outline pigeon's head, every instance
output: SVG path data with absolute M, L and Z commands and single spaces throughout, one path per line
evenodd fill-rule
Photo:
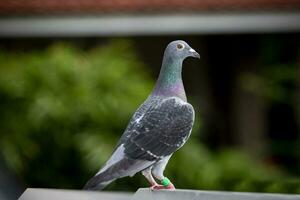
M 200 60 L 200 55 L 184 41 L 180 40 L 176 40 L 168 44 L 168 45 L 165 51 L 165 55 L 172 58 L 179 59 L 183 60 L 188 57 L 192 57 L 199 58 Z

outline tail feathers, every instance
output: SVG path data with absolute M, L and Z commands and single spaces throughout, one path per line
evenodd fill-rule
M 153 161 L 137 160 L 126 158 L 124 158 L 116 163 L 115 163 L 108 167 L 109 166 L 104 166 L 101 171 L 94 176 L 94 177 L 90 179 L 84 187 L 83 189 L 86 190 L 101 190 L 114 180 L 118 178 L 121 178 L 127 176 L 132 176 L 138 172 L 148 167 L 152 164 L 153 164 Z
M 83 189 L 86 190 L 101 190 L 105 187 L 111 182 L 118 177 L 116 173 L 119 172 L 114 168 L 116 168 L 116 164 L 109 167 L 105 166 L 93 177 L 87 182 Z
M 108 181 L 102 181 L 102 179 L 101 174 L 99 174 L 95 176 L 89 180 L 86 184 L 83 189 L 86 190 L 102 190 L 110 183 L 115 179 Z

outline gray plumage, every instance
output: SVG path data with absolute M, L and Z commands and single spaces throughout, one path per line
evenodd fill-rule
M 184 145 L 191 133 L 194 120 L 194 108 L 187 102 L 181 77 L 181 72 L 182 62 L 187 56 L 199 57 L 199 54 L 194 51 L 188 44 L 183 41 L 174 41 L 168 45 L 165 51 L 163 62 L 160 74 L 154 90 L 146 100 L 137 110 L 131 119 L 127 127 L 115 148 L 114 152 L 111 157 L 95 176 L 89 180 L 83 189 L 94 190 L 100 190 L 115 179 L 133 175 L 141 171 L 158 166 L 160 173 L 162 173 L 169 159 L 174 152 Z

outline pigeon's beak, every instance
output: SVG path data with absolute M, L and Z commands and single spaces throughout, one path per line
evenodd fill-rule
M 191 56 L 196 58 L 200 59 L 200 57 L 199 53 L 197 53 L 194 49 L 190 48 L 189 51 L 191 54 Z

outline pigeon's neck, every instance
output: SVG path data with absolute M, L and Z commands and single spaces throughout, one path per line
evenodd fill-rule
M 166 57 L 163 60 L 163 61 L 159 77 L 153 91 L 154 96 L 155 95 L 167 97 L 175 96 L 180 98 L 185 101 L 186 101 L 186 97 L 184 87 L 183 85 L 181 71 L 182 73 L 182 60 L 180 59 L 174 59 Z

